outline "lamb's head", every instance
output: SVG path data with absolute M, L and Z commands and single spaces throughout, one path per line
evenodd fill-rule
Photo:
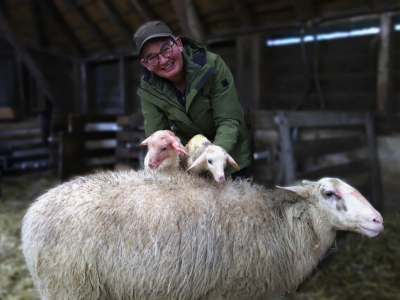
M 370 237 L 378 235 L 383 229 L 383 219 L 380 213 L 374 209 L 372 205 L 354 188 L 339 179 L 331 178 L 323 178 L 317 182 L 303 181 L 303 186 L 298 186 L 283 188 L 277 187 L 280 189 L 296 193 L 316 205 L 316 207 L 324 213 L 329 220 L 334 230 L 346 230 L 360 233 Z
M 211 172 L 213 176 L 215 181 L 220 182 L 218 183 L 225 181 L 225 174 L 224 172 L 227 162 L 235 168 L 239 170 L 240 168 L 238 164 L 234 160 L 222 147 L 214 145 L 210 145 L 205 148 L 203 153 L 191 164 L 187 170 L 188 171 L 198 166 Z
M 172 167 L 177 167 L 179 163 L 179 152 L 187 156 L 188 155 L 180 141 L 171 130 L 161 130 L 155 132 L 142 142 L 140 146 L 148 145 L 148 152 L 145 158 L 145 166 L 151 169 L 157 169 L 164 161 L 169 160 Z

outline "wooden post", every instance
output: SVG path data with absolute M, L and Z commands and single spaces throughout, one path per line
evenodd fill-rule
M 380 44 L 378 56 L 377 83 L 377 107 L 378 115 L 382 117 L 389 117 L 392 111 L 391 107 L 392 105 L 391 101 L 393 88 L 393 53 L 392 46 L 394 41 L 393 36 L 393 24 L 392 17 L 391 13 L 383 13 L 380 18 Z
M 370 170 L 370 174 L 371 178 L 370 178 L 372 185 L 372 197 L 371 202 L 375 208 L 380 209 L 383 207 L 383 202 L 381 181 L 381 177 L 380 170 L 379 161 L 377 156 L 376 141 L 374 130 L 374 126 L 373 117 L 370 113 L 366 113 L 365 119 L 367 140 L 368 142 L 368 155 L 371 163 Z
M 241 36 L 236 39 L 236 67 L 235 82 L 238 93 L 239 100 L 243 107 L 251 110 L 260 108 L 261 94 L 260 96 L 261 86 L 260 80 L 261 56 L 261 34 L 254 34 L 247 36 Z
M 281 154 L 280 154 L 284 169 L 284 180 L 283 184 L 288 185 L 293 184 L 295 180 L 295 174 L 294 165 L 292 144 L 290 138 L 290 128 L 288 119 L 283 111 L 278 111 L 276 116 L 274 120 L 278 127 L 279 131 L 280 138 Z

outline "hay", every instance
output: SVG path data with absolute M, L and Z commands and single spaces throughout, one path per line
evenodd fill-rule
M 400 212 L 389 212 L 383 214 L 385 223 L 385 230 L 377 237 L 370 239 L 354 233 L 339 233 L 336 248 L 332 255 L 323 260 L 314 274 L 299 287 L 296 293 L 287 295 L 284 300 L 368 300 L 372 299 L 389 300 L 400 299 Z M 22 219 L 30 203 L 38 196 L 59 183 L 55 179 L 48 176 L 40 177 L 27 177 L 8 179 L 2 181 L 3 198 L 0 202 L 0 300 L 35 300 L 39 299 L 27 269 L 21 250 L 20 231 Z
M 369 300 L 373 299 L 386 300 L 400 299 L 400 212 L 388 212 L 383 214 L 385 226 L 384 231 L 378 236 L 374 238 L 368 238 L 355 233 L 342 233 L 338 235 L 336 248 L 334 254 L 325 259 L 314 273 L 313 276 L 303 283 L 294 294 L 287 295 L 284 300 L 308 300 L 312 299 L 319 300 L 351 300 L 355 299 L 360 300 Z
M 9 300 L 28 300 L 39 299 L 28 271 L 22 253 L 20 236 L 21 222 L 28 206 L 35 198 L 53 186 L 57 185 L 57 181 L 53 178 L 43 176 L 37 177 L 31 175 L 17 178 L 6 178 L 1 181 L 3 197 L 0 203 L 0 299 Z

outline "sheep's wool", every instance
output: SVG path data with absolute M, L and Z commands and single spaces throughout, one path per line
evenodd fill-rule
M 137 172 L 133 171 L 107 172 L 85 177 L 80 177 L 56 187 L 40 197 L 29 209 L 24 219 L 22 232 L 23 250 L 29 269 L 42 299 L 94 299 L 172 299 L 192 300 L 197 299 L 255 299 L 262 295 L 271 299 L 294 289 L 313 269 L 334 240 L 335 233 L 323 216 L 313 205 L 303 199 L 278 191 L 271 191 L 247 181 L 228 181 L 222 184 L 177 171 L 165 172 L 144 170 Z

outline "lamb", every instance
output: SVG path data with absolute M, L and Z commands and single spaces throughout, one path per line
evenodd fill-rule
M 189 166 L 187 170 L 194 174 L 198 174 L 209 171 L 213 176 L 215 181 L 220 182 L 225 181 L 225 176 L 224 172 L 227 162 L 235 168 L 239 170 L 241 169 L 234 160 L 222 147 L 212 144 L 204 135 L 198 134 L 191 139 L 187 144 L 185 148 L 189 155 L 187 159 L 187 165 Z
M 303 186 L 297 186 L 270 190 L 245 180 L 227 180 L 224 185 L 180 171 L 156 172 L 144 169 L 137 172 L 133 171 L 106 172 L 77 178 L 52 189 L 40 197 L 31 206 L 23 219 L 22 230 L 23 253 L 35 285 L 42 300 L 55 299 L 134 299 L 147 300 L 164 299 L 168 300 L 221 299 L 242 300 L 279 297 L 288 291 L 294 291 L 300 282 L 309 275 L 335 240 L 336 230 L 350 230 L 371 237 L 378 235 L 383 228 L 383 218 L 358 191 L 339 179 L 325 178 L 315 182 L 303 182 Z
M 161 130 L 155 132 L 142 142 L 140 146 L 148 145 L 148 151 L 145 157 L 144 162 L 144 168 L 155 169 L 159 168 L 161 169 L 178 168 L 180 164 L 180 156 L 184 155 L 188 156 L 188 154 L 185 150 L 179 139 L 172 131 L 168 130 Z

